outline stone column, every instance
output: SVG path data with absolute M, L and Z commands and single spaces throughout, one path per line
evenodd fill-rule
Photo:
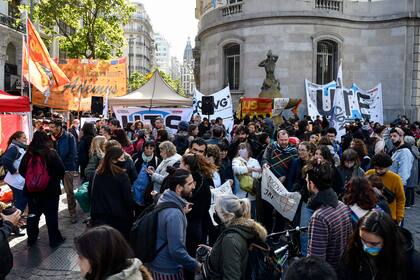
M 0 40 L 0 89 L 3 90 L 5 89 L 5 83 L 4 85 L 5 79 L 5 72 L 6 52 L 6 34 L 0 31 Z
M 416 112 L 415 111 L 417 121 L 419 121 L 420 119 L 419 109 L 420 107 L 420 26 L 415 26 L 414 29 L 414 36 L 413 59 L 413 63 L 412 96 L 412 104 Z

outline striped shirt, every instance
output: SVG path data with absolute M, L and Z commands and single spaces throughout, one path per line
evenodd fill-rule
M 328 262 L 336 269 L 337 269 L 342 255 L 346 247 L 349 238 L 352 233 L 351 213 L 348 207 L 339 200 L 337 207 L 334 208 L 330 206 L 322 206 L 314 212 L 311 218 L 308 232 L 309 236 L 308 251 L 308 255 L 320 257 Z

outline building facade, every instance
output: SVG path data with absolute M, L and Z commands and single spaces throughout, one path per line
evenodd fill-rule
M 181 78 L 181 64 L 177 58 L 178 57 L 173 56 L 171 57 L 171 61 L 170 74 L 172 79 L 175 80 L 180 80 Z
M 158 68 L 164 72 L 168 74 L 170 74 L 171 61 L 170 49 L 170 45 L 168 41 L 160 34 L 155 32 L 154 36 L 155 44 L 155 50 L 156 52 L 155 57 L 155 61 Z
M 188 96 L 192 96 L 195 86 L 194 69 L 195 65 L 194 64 L 193 51 L 190 39 L 189 37 L 184 51 L 183 62 L 182 66 L 181 67 L 181 82 L 184 89 L 185 94 Z
M 149 17 L 142 3 L 131 3 L 135 6 L 136 10 L 131 17 L 128 24 L 124 28 L 124 34 L 127 41 L 127 46 L 124 51 L 124 56 L 128 58 L 128 71 L 129 75 L 135 72 L 139 72 L 145 74 L 149 73 L 153 68 L 155 64 L 155 48 L 153 28 Z
M 284 97 L 302 98 L 303 104 L 300 109 L 300 114 L 307 113 L 304 79 L 320 84 L 335 80 L 340 59 L 343 61 L 343 71 L 344 85 L 349 88 L 353 82 L 367 91 L 382 82 L 385 123 L 391 121 L 399 114 L 404 114 L 413 120 L 420 120 L 419 108 L 420 104 L 420 23 L 418 15 L 420 11 L 420 0 L 360 0 L 356 1 L 346 0 L 234 0 L 218 1 L 216 7 L 210 6 L 202 1 L 197 0 L 196 16 L 199 20 L 199 30 L 195 49 L 200 91 L 207 94 L 215 92 L 229 84 L 236 104 L 240 96 L 257 97 L 265 76 L 265 71 L 257 65 L 265 59 L 268 50 L 279 56 L 275 73 L 280 82 L 281 92 Z

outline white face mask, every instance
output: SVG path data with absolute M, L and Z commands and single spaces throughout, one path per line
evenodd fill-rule
M 247 149 L 240 149 L 239 152 L 240 157 L 245 158 L 243 159 L 248 158 L 248 153 Z

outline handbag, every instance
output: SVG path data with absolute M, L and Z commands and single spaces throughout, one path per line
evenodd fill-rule
M 89 213 L 90 212 L 91 204 L 90 206 L 89 193 L 88 188 L 89 182 L 84 182 L 75 192 L 75 198 L 79 204 L 81 208 L 85 213 Z M 92 194 L 93 192 L 94 182 L 96 175 L 96 171 L 92 180 Z
M 240 175 L 239 178 L 239 182 L 240 188 L 250 194 L 255 195 L 254 186 L 254 179 L 249 175 Z

